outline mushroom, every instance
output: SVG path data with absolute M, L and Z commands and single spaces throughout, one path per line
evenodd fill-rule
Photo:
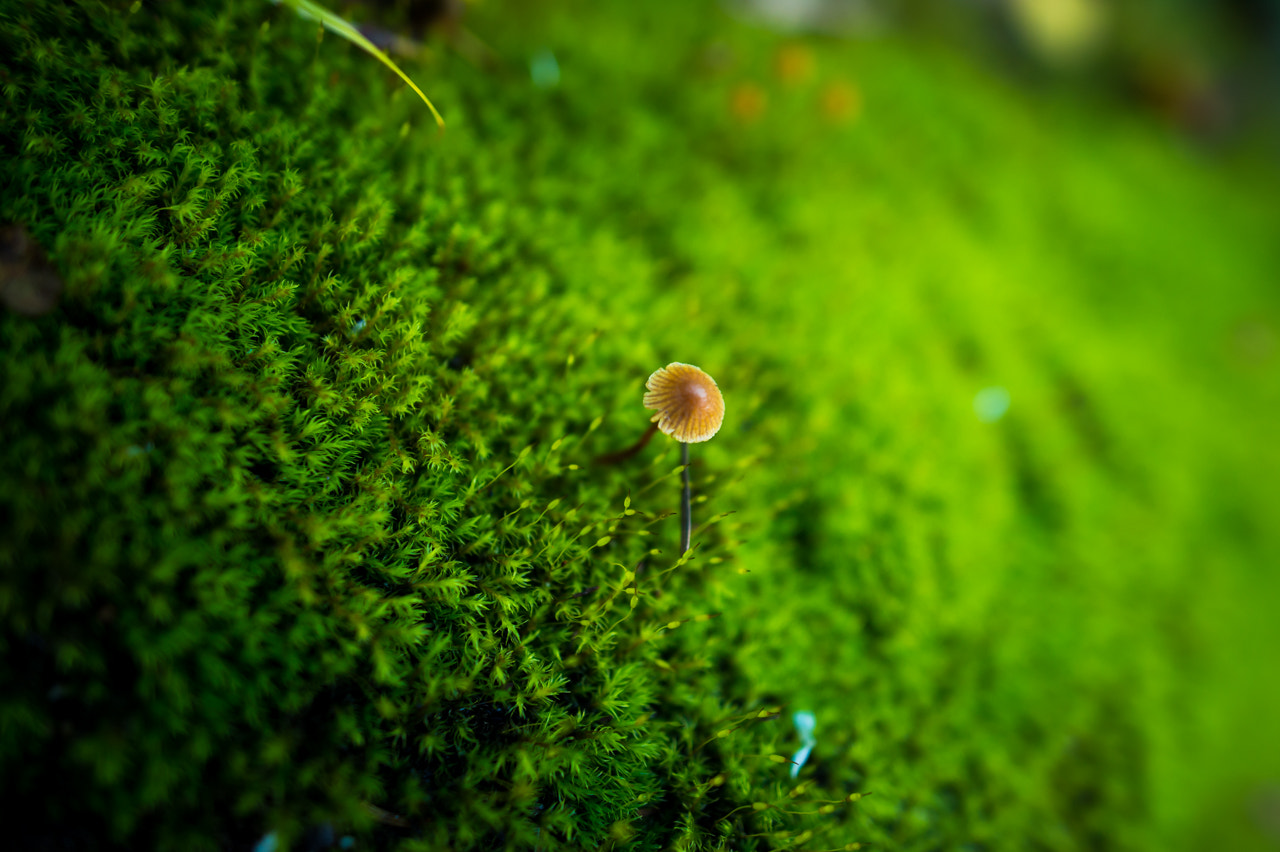
M 654 372 L 647 381 L 643 404 L 648 409 L 656 411 L 650 421 L 657 423 L 659 430 L 685 444 L 707 441 L 717 433 L 723 421 L 724 411 L 723 397 L 714 379 L 696 366 L 675 362 Z
M 695 365 L 674 362 L 655 371 L 648 379 L 643 403 L 646 408 L 656 412 L 651 419 L 659 430 L 680 442 L 682 455 L 681 556 L 689 550 L 692 529 L 691 490 L 689 472 L 689 444 L 707 441 L 717 433 L 723 421 L 724 411 L 723 397 L 714 379 Z
M 674 362 L 655 371 L 647 381 L 643 403 L 645 407 L 656 412 L 651 419 L 651 425 L 635 444 L 625 449 L 597 457 L 596 464 L 614 464 L 622 462 L 639 452 L 658 430 L 674 438 L 682 444 L 682 479 L 683 485 L 681 555 L 689 550 L 692 529 L 691 492 L 689 477 L 689 444 L 707 441 L 717 433 L 723 421 L 724 409 L 723 397 L 714 379 L 695 365 Z

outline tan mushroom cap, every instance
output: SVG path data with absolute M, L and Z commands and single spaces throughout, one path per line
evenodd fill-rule
M 645 407 L 657 412 L 651 419 L 663 433 L 683 443 L 695 443 L 709 440 L 718 432 L 724 417 L 724 403 L 722 394 L 712 378 L 696 366 L 674 362 L 653 372 L 646 383 L 646 392 L 643 401 Z

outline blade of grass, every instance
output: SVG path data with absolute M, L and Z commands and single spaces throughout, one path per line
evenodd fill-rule
M 423 92 L 387 55 L 368 40 L 355 26 L 311 0 L 276 0 L 291 6 L 299 15 L 319 21 L 324 27 L 354 43 L 386 65 L 412 88 L 430 109 L 439 127 L 444 130 L 445 123 L 441 115 Z

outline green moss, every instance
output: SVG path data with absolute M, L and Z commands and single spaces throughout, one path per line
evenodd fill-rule
M 405 67 L 450 118 L 442 137 L 418 99 L 367 55 L 272 4 L 38 5 L 0 9 L 0 221 L 25 225 L 65 283 L 57 308 L 39 317 L 0 313 L 5 376 L 0 389 L 0 793 L 29 817 L 17 830 L 25 846 L 249 848 L 268 832 L 298 849 L 317 825 L 356 835 L 360 849 L 830 849 L 861 841 L 902 849 L 1127 849 L 1262 844 L 1242 812 L 1277 766 L 1276 689 L 1253 668 L 1280 644 L 1267 613 L 1275 592 L 1276 356 L 1274 176 L 1245 164 L 1217 171 L 1143 125 L 1060 100 L 1034 106 L 953 57 L 900 44 L 815 44 L 816 78 L 788 86 L 771 70 L 778 39 L 697 8 L 575 3 L 567 9 L 479 8 L 471 24 L 506 63 L 482 69 L 445 50 Z M 695 454 L 696 551 L 677 562 L 678 448 L 662 441 L 623 466 L 590 463 L 643 431 L 642 380 L 671 359 L 701 364 L 726 391 L 726 429 Z M 815 712 L 817 747 L 795 781 L 793 710 Z M 1009 390 L 1010 412 L 993 424 L 974 417 L 972 397 L 991 384 Z M 560 86 L 534 89 L 520 63 L 546 48 L 559 60 Z M 734 92 L 750 83 L 765 97 L 759 122 L 734 115 Z M 862 92 L 856 119 L 829 110 L 834 83 Z

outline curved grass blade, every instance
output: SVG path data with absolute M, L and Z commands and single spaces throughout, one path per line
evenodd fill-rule
M 318 21 L 327 29 L 354 43 L 386 65 L 412 88 L 430 109 L 439 127 L 443 129 L 445 125 L 443 118 L 419 87 L 381 50 L 373 44 L 354 26 L 311 0 L 276 0 L 293 8 L 299 15 Z

